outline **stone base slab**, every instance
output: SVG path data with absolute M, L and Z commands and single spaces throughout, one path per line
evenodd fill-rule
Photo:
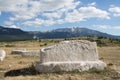
M 49 62 L 43 63 L 37 62 L 35 66 L 36 70 L 42 73 L 56 72 L 67 71 L 72 71 L 76 70 L 80 72 L 85 71 L 87 71 L 91 69 L 101 70 L 105 70 L 104 69 L 106 66 L 107 65 L 103 62 L 99 60 L 97 61 L 73 61 L 69 62 L 71 61 L 63 62 Z

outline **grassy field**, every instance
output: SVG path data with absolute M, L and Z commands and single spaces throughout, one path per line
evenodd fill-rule
M 65 72 L 57 73 L 41 74 L 35 71 L 34 66 L 35 62 L 40 60 L 40 58 L 38 57 L 30 57 L 26 56 L 16 55 L 11 54 L 12 49 L 13 50 L 20 49 L 34 50 L 38 50 L 44 47 L 52 45 L 59 42 L 61 40 L 41 40 L 37 41 L 26 41 L 8 42 L 0 42 L 0 49 L 4 49 L 6 51 L 7 55 L 4 61 L 2 62 L 0 62 L 0 80 L 120 80 L 120 75 L 115 72 L 118 71 L 120 72 L 120 48 L 119 46 L 109 47 L 98 47 L 99 54 L 99 58 L 103 61 L 107 63 L 108 67 L 103 71 L 92 71 L 82 72 L 82 73 L 74 71 L 72 72 Z

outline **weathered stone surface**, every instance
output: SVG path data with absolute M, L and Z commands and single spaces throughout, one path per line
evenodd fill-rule
M 83 41 L 64 41 L 56 45 L 46 48 L 41 50 L 41 62 L 47 62 L 51 61 L 55 62 L 53 61 L 57 62 L 56 61 L 58 62 L 61 61 L 59 62 L 64 61 L 93 61 L 98 60 L 98 54 L 96 44 L 95 42 Z
M 40 56 L 40 50 L 32 50 L 24 52 L 23 51 L 22 56 Z
M 103 70 L 106 66 L 106 64 L 104 62 L 100 61 L 80 61 L 76 62 L 78 61 L 73 62 L 75 61 L 70 62 L 66 61 L 68 62 L 48 62 L 44 63 L 38 62 L 36 65 L 36 70 L 38 70 L 40 72 L 45 72 L 43 73 L 51 72 L 55 72 L 68 71 L 72 71 L 76 70 L 80 72 L 90 70 L 90 69 Z
M 4 50 L 0 50 L 0 61 L 3 61 L 6 55 L 6 52 Z
M 51 46 L 47 48 L 41 49 L 41 55 L 40 62 L 37 62 L 36 65 L 36 70 L 40 72 L 49 72 L 66 71 L 70 71 L 74 70 L 83 71 L 88 70 L 93 68 L 99 70 L 103 70 L 106 66 L 106 64 L 98 59 L 98 55 L 96 43 L 95 42 L 91 42 L 84 40 L 73 40 L 71 41 L 66 41 L 60 42 L 60 43 L 53 46 Z

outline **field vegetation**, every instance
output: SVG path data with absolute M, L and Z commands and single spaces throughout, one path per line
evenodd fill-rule
M 0 49 L 4 49 L 5 50 L 7 54 L 5 60 L 2 62 L 0 62 L 0 80 L 120 80 L 120 40 L 115 39 L 111 39 L 102 37 L 82 37 L 80 38 L 74 38 L 56 39 L 46 39 L 34 40 L 24 41 L 4 42 L 0 42 Z M 83 72 L 74 71 L 70 72 L 66 72 L 52 73 L 42 74 L 44 73 L 39 73 L 36 71 L 35 70 L 34 66 L 36 62 L 40 60 L 40 57 L 34 57 L 26 56 L 11 54 L 11 51 L 14 50 L 19 49 L 36 50 L 40 50 L 41 48 L 49 46 L 57 43 L 64 40 L 83 40 L 96 41 L 98 46 L 99 58 L 99 59 L 103 61 L 107 64 L 107 68 L 105 70 L 101 71 L 92 70 Z

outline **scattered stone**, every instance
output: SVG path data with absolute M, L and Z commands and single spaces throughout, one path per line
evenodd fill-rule
M 36 63 L 36 67 L 35 67 L 37 71 L 45 73 L 49 72 L 53 72 L 68 71 L 72 71 L 77 70 L 81 72 L 84 71 L 91 70 L 89 69 L 103 70 L 106 66 L 106 64 L 104 62 L 100 61 L 98 57 L 98 53 L 97 49 L 96 42 L 92 42 L 85 40 L 73 40 L 69 41 L 63 41 L 53 46 L 49 46 L 51 47 L 41 49 L 40 56 L 40 62 L 38 62 Z
M 18 50 L 14 50 L 10 53 L 13 54 L 22 54 L 27 51 L 25 50 L 27 49 L 22 49 Z
M 19 54 L 23 56 L 40 56 L 40 50 L 28 50 L 24 49 L 22 50 L 14 50 L 10 53 L 13 54 Z
M 4 50 L 0 50 L 0 61 L 3 61 L 6 55 L 6 52 Z
M 40 56 L 40 50 L 30 50 L 32 51 L 27 51 L 22 54 L 22 56 Z

